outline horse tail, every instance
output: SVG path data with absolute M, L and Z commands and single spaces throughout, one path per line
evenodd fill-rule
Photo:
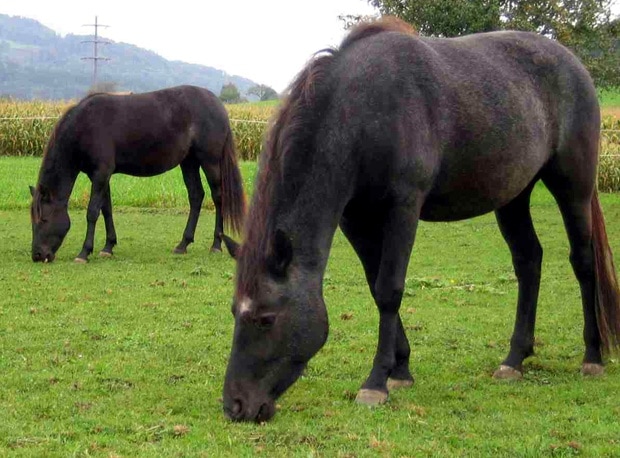
M 243 189 L 243 181 L 238 167 L 232 134 L 232 130 L 229 128 L 225 142 L 222 155 L 220 162 L 220 167 L 222 191 L 222 214 L 225 225 L 235 233 L 239 234 L 242 228 L 245 216 L 246 208 L 245 197 Z
M 610 352 L 620 347 L 620 293 L 612 253 L 608 241 L 603 214 L 600 204 L 597 191 L 595 190 L 591 203 L 593 243 L 596 291 L 595 289 L 597 322 L 601 339 L 601 347 L 604 352 Z

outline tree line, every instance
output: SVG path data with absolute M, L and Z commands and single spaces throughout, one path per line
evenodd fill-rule
M 239 90 L 234 83 L 229 83 L 222 86 L 222 88 L 219 97 L 222 102 L 231 104 L 247 102 L 247 99 L 241 97 Z M 247 91 L 247 95 L 253 95 L 257 97 L 259 101 L 275 100 L 279 98 L 278 93 L 272 88 L 266 85 L 259 84 L 252 87 Z

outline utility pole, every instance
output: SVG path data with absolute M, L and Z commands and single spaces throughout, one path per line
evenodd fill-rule
M 100 57 L 98 54 L 98 45 L 105 45 L 110 42 L 99 39 L 98 29 L 101 27 L 110 27 L 107 25 L 103 25 L 98 23 L 98 18 L 96 15 L 94 24 L 88 24 L 82 25 L 88 27 L 94 27 L 94 40 L 90 40 L 82 41 L 82 43 L 93 43 L 93 55 L 90 57 L 84 57 L 80 59 L 85 60 L 93 60 L 93 86 L 97 85 L 98 77 L 98 61 L 106 61 L 111 59 L 104 57 Z

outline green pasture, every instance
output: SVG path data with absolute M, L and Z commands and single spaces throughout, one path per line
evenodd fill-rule
M 610 359 L 605 376 L 585 379 L 579 372 L 582 355 L 582 319 L 578 287 L 568 263 L 568 244 L 556 205 L 543 187 L 536 188 L 532 204 L 535 224 L 545 251 L 537 330 L 536 356 L 528 360 L 523 382 L 499 383 L 490 376 L 506 353 L 515 315 L 516 285 L 508 252 L 491 215 L 456 223 L 421 224 L 408 275 L 401 313 L 412 347 L 412 368 L 417 381 L 413 388 L 392 393 L 387 405 L 374 409 L 354 404 L 353 397 L 370 370 L 376 344 L 378 319 L 359 262 L 341 233 L 336 233 L 324 284 L 331 329 L 327 344 L 311 362 L 304 375 L 279 401 L 279 413 L 267 424 L 233 424 L 223 417 L 220 398 L 233 327 L 230 309 L 235 264 L 226 254 L 209 254 L 214 215 L 210 208 L 203 210 L 195 241 L 185 256 L 174 256 L 172 250 L 181 237 L 188 210 L 182 181 L 177 171 L 151 179 L 113 177 L 112 187 L 119 244 L 112 259 L 93 257 L 86 266 L 72 263 L 85 235 L 84 203 L 87 181 L 78 182 L 70 208 L 73 225 L 53 264 L 31 263 L 28 184 L 36 182 L 39 160 L 31 158 L 0 158 L 0 457 L 143 457 L 298 456 L 302 457 L 429 456 L 496 456 L 517 457 L 618 456 L 620 452 L 620 372 L 617 357 Z M 612 249 L 620 254 L 620 196 L 601 195 Z M 241 164 L 248 190 L 255 172 L 255 163 Z M 104 245 L 104 229 L 98 225 L 97 249 Z

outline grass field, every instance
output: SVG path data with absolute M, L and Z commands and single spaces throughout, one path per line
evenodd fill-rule
M 618 387 L 620 376 L 617 358 L 608 363 L 606 376 L 592 380 L 579 374 L 583 348 L 581 337 L 582 322 L 578 288 L 568 262 L 568 245 L 556 205 L 542 186 L 536 189 L 532 205 L 535 222 L 545 253 L 537 332 L 537 356 L 527 361 L 525 379 L 518 383 L 498 383 L 490 375 L 506 354 L 515 311 L 516 287 L 508 252 L 491 215 L 456 223 L 421 224 L 407 279 L 401 313 L 413 349 L 412 362 L 416 383 L 412 389 L 394 392 L 388 404 L 375 409 L 355 405 L 352 398 L 370 370 L 376 342 L 378 317 L 354 253 L 339 231 L 335 237 L 324 285 L 330 320 L 330 337 L 324 349 L 312 360 L 304 376 L 279 401 L 279 412 L 271 423 L 262 425 L 229 423 L 221 413 L 221 389 L 233 328 L 230 306 L 235 265 L 227 255 L 208 253 L 215 215 L 209 210 L 202 212 L 195 243 L 184 257 L 171 255 L 186 222 L 187 206 L 180 176 L 173 173 L 150 179 L 115 177 L 112 182 L 119 244 L 112 259 L 94 257 L 86 266 L 72 263 L 85 234 L 85 217 L 80 196 L 71 207 L 73 226 L 54 263 L 45 265 L 31 263 L 27 185 L 36 181 L 37 159 L 0 159 L 0 372 L 3 378 L 0 393 L 0 456 L 196 457 L 203 456 L 520 456 L 617 456 L 620 451 Z M 620 254 L 620 196 L 602 195 L 612 249 Z M 241 165 L 247 184 L 252 182 L 255 164 Z M 96 248 L 103 246 L 103 224 L 99 225 Z M 142 207 L 157 203 L 160 195 L 169 196 L 161 206 Z M 82 183 L 73 194 L 83 193 Z

